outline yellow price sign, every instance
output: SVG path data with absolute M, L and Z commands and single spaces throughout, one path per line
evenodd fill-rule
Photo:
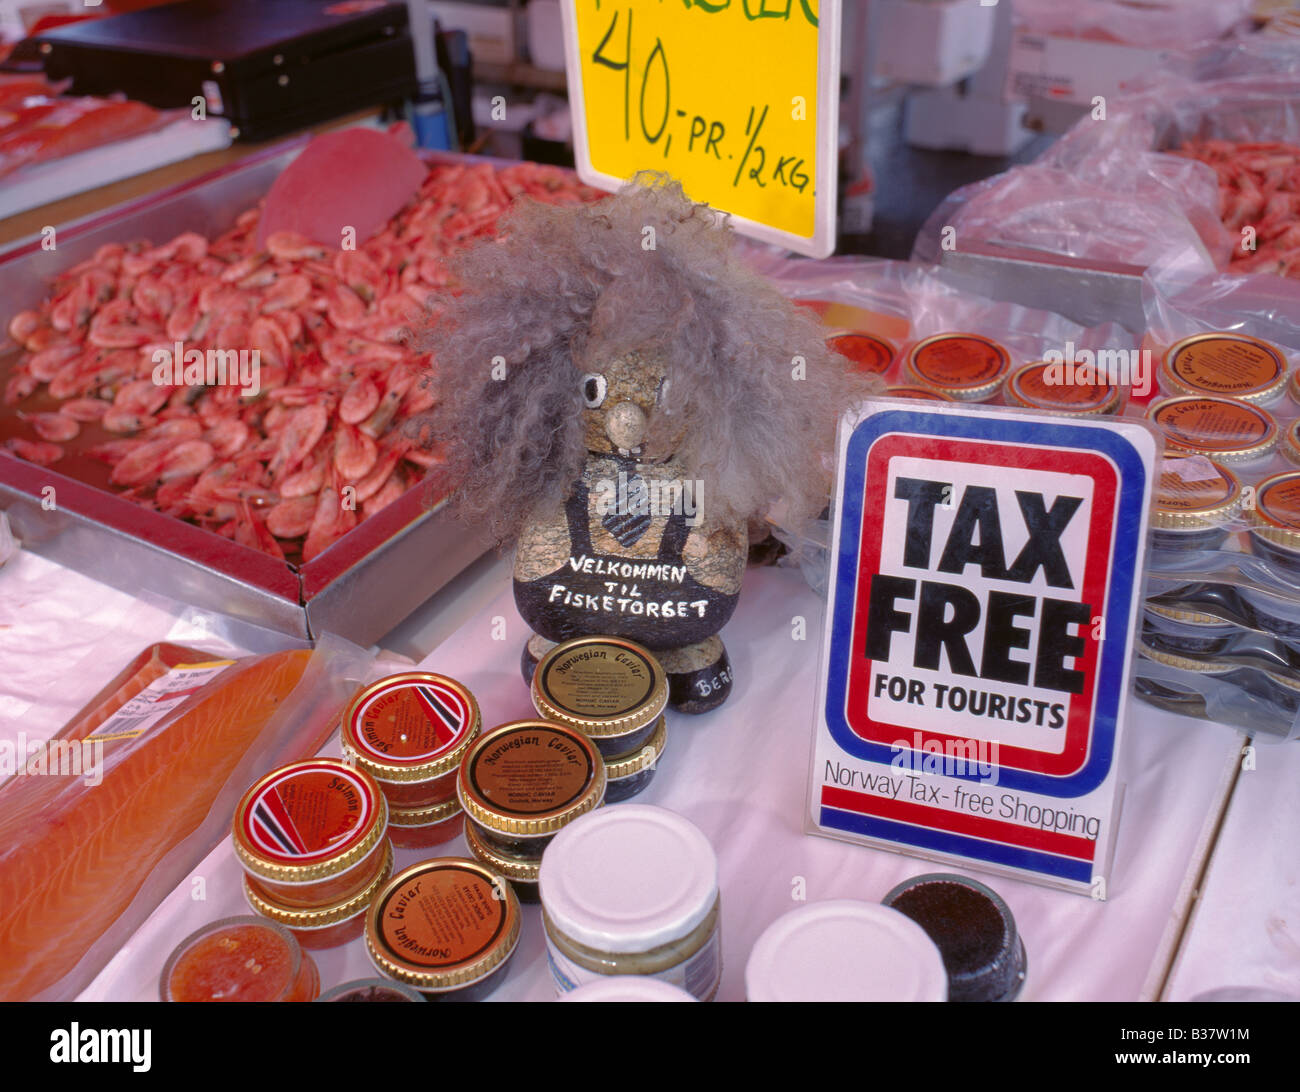
M 834 250 L 837 160 L 840 0 L 566 0 L 564 7 L 567 69 L 578 172 L 588 183 L 613 190 L 641 170 L 665 171 L 678 179 L 694 199 L 731 214 L 733 224 L 745 234 L 820 258 Z

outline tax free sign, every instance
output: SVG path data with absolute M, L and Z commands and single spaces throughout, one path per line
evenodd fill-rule
M 807 825 L 814 832 L 971 867 L 1010 874 L 1104 899 L 1117 815 L 1117 762 L 1136 619 L 1156 440 L 1142 424 L 1033 415 L 1002 409 L 881 401 L 841 425 L 830 596 L 824 640 Z

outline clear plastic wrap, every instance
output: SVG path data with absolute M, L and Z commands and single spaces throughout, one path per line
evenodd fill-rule
M 1035 33 L 1162 48 L 1183 47 L 1217 37 L 1242 20 L 1251 10 L 1253 0 L 1167 0 L 1151 3 L 1133 3 L 1128 0 L 1075 0 L 1069 4 L 1056 0 L 1014 0 L 1015 16 L 1024 28 Z
M 954 191 L 927 220 L 914 244 L 913 257 L 930 263 L 940 260 L 946 238 L 950 247 L 971 240 L 1065 256 L 1140 267 L 1173 262 L 1202 274 L 1227 267 L 1242 236 L 1224 225 L 1219 173 L 1206 163 L 1173 152 L 1188 142 L 1300 142 L 1300 50 L 1241 44 L 1207 48 L 1152 74 L 1142 90 L 1104 104 L 1105 117 L 1084 117 L 1034 162 Z

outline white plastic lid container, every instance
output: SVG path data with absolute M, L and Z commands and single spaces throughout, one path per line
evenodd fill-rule
M 604 951 L 625 953 L 646 952 L 691 933 L 708 915 L 718 895 L 716 856 L 709 842 L 697 827 L 679 814 L 659 807 L 627 804 L 590 813 L 561 830 L 545 850 L 540 871 L 541 896 L 548 917 L 557 928 L 578 943 Z
M 562 829 L 547 846 L 540 866 L 539 883 L 550 968 L 560 994 L 601 978 L 625 975 L 652 976 L 705 1001 L 715 996 L 721 977 L 720 908 L 716 856 L 702 832 L 681 815 L 658 807 L 622 804 L 586 814 Z
M 809 904 L 784 914 L 764 931 L 751 952 L 745 975 L 747 999 L 752 1002 L 819 1002 L 946 1001 L 948 976 L 939 950 L 917 923 L 900 912 L 881 905 L 850 900 L 833 900 Z
M 696 1002 L 696 998 L 681 988 L 651 977 L 639 975 L 617 975 L 587 983 L 561 995 L 557 1000 L 577 1002 L 617 1003 L 624 1002 L 636 1003 L 647 1002 Z

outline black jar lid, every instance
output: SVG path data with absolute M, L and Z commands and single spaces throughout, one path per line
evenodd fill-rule
M 1010 909 L 995 892 L 975 881 L 955 874 L 926 874 L 910 879 L 892 889 L 882 902 L 912 919 L 927 933 L 941 952 L 949 980 L 949 1001 L 1011 1001 L 1019 994 L 1027 972 L 1026 953 Z

